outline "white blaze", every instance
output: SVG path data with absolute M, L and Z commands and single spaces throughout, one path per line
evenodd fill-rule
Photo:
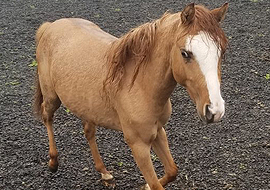
M 221 96 L 220 89 L 220 83 L 218 77 L 218 62 L 221 54 L 219 49 L 211 37 L 204 32 L 200 31 L 197 35 L 188 37 L 186 43 L 186 50 L 192 52 L 196 59 L 205 78 L 209 94 L 209 98 L 211 103 L 209 110 L 213 114 L 215 114 L 214 120 L 216 121 L 220 119 L 224 114 L 225 110 L 224 101 Z

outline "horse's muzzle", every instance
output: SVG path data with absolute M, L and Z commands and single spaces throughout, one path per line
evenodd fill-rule
M 205 108 L 205 117 L 206 123 L 213 123 L 214 121 L 214 119 L 215 115 L 213 114 L 212 113 L 209 109 L 209 105 L 206 105 Z
M 220 121 L 221 117 L 222 118 L 224 114 L 224 103 L 222 109 L 218 111 L 218 110 L 211 108 L 211 105 L 205 105 L 205 115 L 204 117 L 207 124 L 210 123 L 212 123 Z

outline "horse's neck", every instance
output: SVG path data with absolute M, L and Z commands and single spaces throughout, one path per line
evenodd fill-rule
M 176 82 L 173 77 L 172 70 L 170 64 L 170 53 L 174 39 L 167 35 L 172 35 L 173 30 L 176 23 L 178 26 L 179 14 L 169 14 L 158 21 L 157 22 L 157 30 L 154 35 L 155 35 L 155 45 L 153 46 L 153 50 L 149 51 L 151 54 L 147 60 L 149 62 L 142 64 L 142 65 L 134 85 L 138 85 L 138 88 L 134 88 L 135 90 L 142 89 L 151 97 L 152 101 L 161 106 L 166 104 L 168 100 L 176 85 Z M 126 81 L 130 81 L 134 73 L 135 65 L 136 60 L 135 59 L 131 59 L 129 64 L 126 64 L 126 69 L 127 75 Z
M 143 77 L 143 81 L 144 89 L 148 91 L 148 93 L 157 104 L 161 105 L 165 104 L 168 100 L 176 85 L 176 82 L 173 77 L 172 71 L 170 66 L 169 59 L 166 59 L 162 56 L 154 55 L 155 58 L 145 67 L 145 71 L 143 71 L 144 76 Z M 156 54 L 158 53 L 160 52 L 156 52 Z
M 152 95 L 155 100 L 161 104 L 166 103 L 177 84 L 173 76 L 172 70 L 170 62 L 170 56 L 173 42 L 173 38 L 166 37 L 166 35 L 172 35 L 167 33 L 159 33 L 156 38 L 156 44 L 154 50 L 152 50 L 152 54 L 151 59 L 146 65 L 144 73 L 146 79 L 147 89 Z M 164 31 L 164 27 L 171 27 L 164 21 L 165 26 L 160 26 L 161 31 Z M 175 14 L 169 16 L 173 18 L 171 20 L 177 20 L 177 15 Z M 172 21 L 171 24 L 175 22 Z

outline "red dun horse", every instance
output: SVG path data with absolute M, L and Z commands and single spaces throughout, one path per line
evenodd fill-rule
M 166 184 L 175 180 L 178 170 L 170 152 L 164 126 L 170 117 L 171 111 L 170 96 L 178 82 L 186 88 L 191 98 L 195 103 L 200 118 L 208 123 L 219 121 L 225 113 L 224 104 L 220 90 L 221 75 L 220 71 L 222 58 L 227 45 L 227 40 L 219 23 L 223 20 L 228 7 L 227 3 L 221 7 L 213 10 L 209 10 L 202 6 L 191 4 L 185 7 L 183 11 L 175 14 L 167 13 L 153 22 L 144 24 L 132 30 L 119 39 L 105 32 L 93 23 L 82 19 L 61 19 L 51 23 L 45 23 L 38 29 L 36 37 L 37 47 L 36 55 L 38 64 L 38 77 L 35 107 L 42 118 L 47 129 L 49 140 L 49 167 L 52 171 L 56 171 L 58 167 L 58 153 L 56 147 L 52 125 L 54 113 L 62 103 L 83 121 L 85 135 L 89 143 L 97 171 L 101 173 L 102 179 L 107 182 L 111 182 L 113 177 L 106 169 L 99 153 L 95 139 L 96 126 L 103 126 L 107 128 L 123 131 L 125 140 L 131 149 L 135 160 L 147 183 L 142 189 L 162 190 Z M 151 161 L 150 154 L 151 147 L 155 152 L 164 166 L 165 174 L 162 178 L 158 179 Z

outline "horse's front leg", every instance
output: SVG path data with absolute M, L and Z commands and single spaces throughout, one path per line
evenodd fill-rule
M 159 180 L 162 186 L 164 186 L 168 184 L 170 182 L 174 181 L 177 175 L 178 171 L 177 167 L 173 160 L 172 156 L 169 149 L 168 142 L 167 138 L 166 133 L 163 127 L 158 131 L 156 139 L 153 141 L 152 146 L 152 147 L 154 151 L 157 155 L 164 166 L 165 170 L 165 175 Z
M 156 138 L 157 132 L 152 126 L 136 126 L 132 125 L 134 126 L 127 126 L 123 127 L 123 129 L 125 140 L 131 149 L 135 160 L 147 183 L 142 189 L 147 190 L 164 190 L 163 186 L 161 184 L 158 179 L 154 169 L 150 155 L 151 144 L 154 139 Z

